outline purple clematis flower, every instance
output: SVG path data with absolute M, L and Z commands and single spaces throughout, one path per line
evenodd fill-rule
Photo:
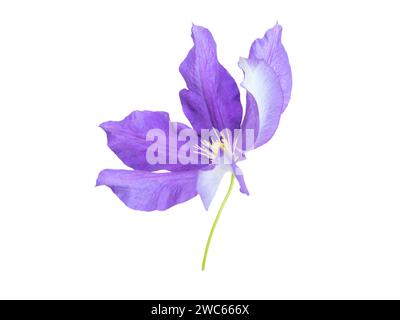
M 207 252 L 216 223 L 230 193 L 235 179 L 239 182 L 241 193 L 249 194 L 243 175 L 237 163 L 244 159 L 245 152 L 261 146 L 270 140 L 278 127 L 281 115 L 287 106 L 290 99 L 292 82 L 291 70 L 286 52 L 281 42 L 282 27 L 277 24 L 267 31 L 263 38 L 255 40 L 251 46 L 248 58 L 240 58 L 239 65 L 244 74 L 244 81 L 240 84 L 246 91 L 246 111 L 244 117 L 237 84 L 225 68 L 218 61 L 215 41 L 207 28 L 193 25 L 192 34 L 194 45 L 180 66 L 179 70 L 186 82 L 187 89 L 181 90 L 179 94 L 184 113 L 191 124 L 192 128 L 180 123 L 172 123 L 167 112 L 135 111 L 121 121 L 110 121 L 100 124 L 107 134 L 108 145 L 125 164 L 134 170 L 115 170 L 107 169 L 100 172 L 96 185 L 107 185 L 130 208 L 143 211 L 164 210 L 199 195 L 207 211 L 225 173 L 231 172 L 231 185 L 217 216 L 208 240 L 203 262 L 204 269 Z M 157 150 L 157 155 L 165 161 L 154 162 L 149 160 L 149 150 L 154 142 L 149 140 L 148 133 L 153 129 L 161 130 L 165 135 L 165 148 Z M 195 161 L 181 161 L 184 155 L 178 151 L 185 146 L 196 154 Z M 185 131 L 200 139 L 200 143 L 188 143 L 187 140 L 173 139 Z M 216 133 L 205 140 L 202 134 L 205 129 Z M 220 160 L 227 157 L 231 159 L 229 163 Z M 241 129 L 239 136 L 232 134 Z M 236 146 L 240 140 L 240 147 Z

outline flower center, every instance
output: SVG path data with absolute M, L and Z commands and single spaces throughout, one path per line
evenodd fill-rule
M 201 145 L 194 145 L 195 152 L 205 157 L 214 163 L 222 156 L 227 160 L 234 163 L 240 158 L 241 154 L 241 150 L 237 147 L 238 135 L 235 138 L 232 144 L 230 136 L 224 129 L 220 134 L 216 129 L 213 129 L 212 134 L 208 139 L 201 138 Z

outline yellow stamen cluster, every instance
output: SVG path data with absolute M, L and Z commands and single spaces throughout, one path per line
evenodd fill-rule
M 237 143 L 238 137 L 235 137 L 233 145 L 231 144 L 228 133 L 227 135 L 223 130 L 220 134 L 216 129 L 212 129 L 214 134 L 209 140 L 203 139 L 201 141 L 201 146 L 197 145 L 194 147 L 197 153 L 202 155 L 206 157 L 212 161 L 216 159 L 220 154 L 220 150 L 223 150 L 225 155 L 229 156 L 234 161 L 236 160 L 234 152 Z

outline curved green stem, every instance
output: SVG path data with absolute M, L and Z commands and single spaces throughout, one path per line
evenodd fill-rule
M 202 264 L 202 271 L 206 270 L 205 269 L 206 261 L 210 244 L 212 239 L 213 234 L 221 214 L 232 191 L 234 183 L 235 178 L 233 173 L 232 172 L 229 188 L 227 193 L 220 207 L 216 217 L 213 224 L 209 235 L 204 253 Z

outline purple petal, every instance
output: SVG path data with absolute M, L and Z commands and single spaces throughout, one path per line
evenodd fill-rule
M 194 128 L 200 133 L 200 129 L 210 129 L 215 128 L 221 131 L 226 128 L 233 130 L 240 128 L 240 124 L 242 117 L 242 107 L 240 101 L 239 90 L 234 80 L 222 65 L 218 62 L 215 42 L 210 32 L 206 29 L 202 27 L 193 25 L 192 30 L 192 36 L 194 45 L 181 65 L 179 69 L 186 82 L 188 89 L 183 89 L 180 93 L 180 97 L 184 113 Z
M 243 174 L 240 168 L 235 164 L 230 165 L 221 163 L 216 165 L 208 170 L 199 170 L 198 173 L 197 187 L 197 191 L 201 198 L 204 206 L 207 211 L 217 191 L 221 181 L 224 176 L 227 172 L 233 172 L 240 186 L 240 191 L 245 194 L 249 195 L 249 193 L 244 180 Z
M 256 148 L 264 144 L 270 140 L 277 129 L 282 111 L 283 105 L 283 95 L 278 77 L 274 71 L 264 60 L 252 59 L 247 59 L 241 58 L 239 62 L 239 67 L 244 71 L 244 80 L 241 85 L 247 90 L 247 105 L 246 114 L 242 126 L 242 130 L 254 130 L 254 147 Z
M 242 170 L 235 164 L 233 164 L 232 167 L 233 172 L 236 178 L 239 183 L 240 187 L 240 192 L 245 193 L 243 194 L 249 195 L 249 192 L 245 183 L 245 182 Z
M 231 170 L 228 165 L 215 165 L 212 169 L 208 170 L 199 170 L 198 175 L 197 186 L 197 190 L 200 196 L 204 206 L 207 211 L 218 189 L 218 187 L 225 173 Z
M 250 50 L 249 59 L 260 59 L 265 61 L 275 72 L 279 80 L 283 94 L 284 102 L 282 111 L 284 111 L 289 102 L 291 94 L 292 82 L 291 68 L 289 62 L 287 54 L 281 42 L 282 27 L 277 24 L 275 26 L 266 32 L 263 38 L 255 40 L 252 45 Z
M 171 144 L 169 140 L 170 135 L 178 136 L 182 129 L 193 130 L 183 124 L 170 122 L 168 113 L 164 112 L 140 111 L 135 111 L 121 121 L 109 121 L 101 124 L 101 128 L 107 133 L 108 145 L 123 162 L 128 166 L 135 169 L 148 171 L 165 170 L 173 171 L 190 170 L 198 167 L 195 165 L 184 165 L 180 164 L 177 158 L 177 149 L 186 142 L 179 142 L 176 137 L 171 137 Z M 146 136 L 150 129 L 159 129 L 165 134 L 166 140 L 166 147 L 160 151 L 165 159 L 164 163 L 150 163 L 146 157 L 146 153 L 148 149 L 155 141 L 146 141 Z M 195 131 L 192 133 L 197 136 Z
M 157 173 L 135 170 L 115 170 L 107 169 L 100 172 L 96 186 L 105 185 L 110 187 L 115 194 L 130 208 L 136 210 L 149 211 L 158 210 L 163 211 L 175 205 L 189 200 L 197 195 L 196 184 L 198 174 L 196 170 L 192 171 L 177 172 Z

